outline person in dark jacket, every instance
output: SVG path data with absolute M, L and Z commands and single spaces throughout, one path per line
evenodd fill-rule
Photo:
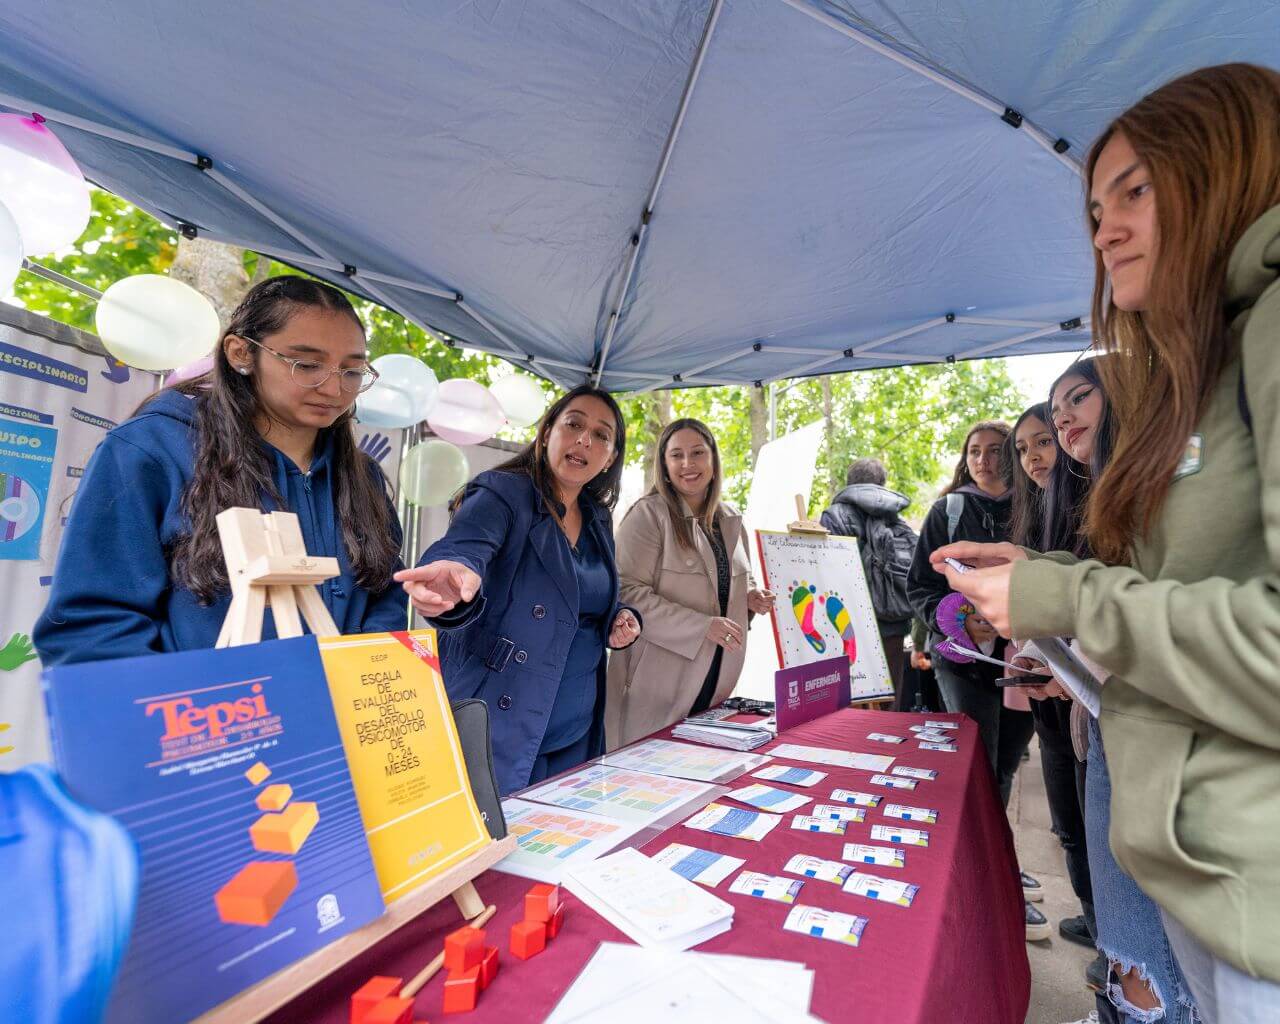
M 230 589 L 214 517 L 229 507 L 251 507 L 297 513 L 308 555 L 337 558 L 342 573 L 318 587 L 325 604 L 343 634 L 406 628 L 407 599 L 391 578 L 399 563 L 400 526 L 381 471 L 356 445 L 351 419 L 357 395 L 377 378 L 367 363 L 364 329 L 346 297 L 328 285 L 294 276 L 272 278 L 253 288 L 233 314 L 209 374 L 158 392 L 131 418 L 107 434 L 89 461 L 72 505 L 46 608 L 34 628 L 34 642 L 44 665 L 214 647 L 230 603 Z M 268 608 L 262 638 L 275 638 Z
M 975 721 L 1005 805 L 1010 798 L 1013 779 L 1034 728 L 1030 714 L 1005 707 L 1001 691 L 993 681 L 1004 673 L 999 667 L 975 659 L 963 664 L 937 654 L 938 646 L 945 638 L 938 620 L 938 605 L 952 592 L 945 579 L 932 569 L 930 555 L 935 549 L 957 540 L 996 542 L 1008 540 L 1011 514 L 1011 471 L 1005 448 L 1011 429 L 1003 421 L 982 421 L 970 427 L 951 482 L 927 513 L 908 577 L 908 596 L 917 615 L 929 629 L 934 653 L 932 664 L 947 710 L 966 714 Z M 973 650 L 1006 661 L 1006 642 L 979 616 L 964 616 L 963 627 Z M 1025 908 L 1028 940 L 1048 938 L 1050 930 L 1047 919 L 1028 903 Z M 1024 894 L 1034 901 L 1043 897 L 1039 882 L 1024 872 L 1022 878 Z
M 831 506 L 822 513 L 820 522 L 832 533 L 856 538 L 895 694 L 901 690 L 904 664 L 904 638 L 911 633 L 913 613 L 907 594 L 906 578 L 918 536 L 898 515 L 911 503 L 907 497 L 886 487 L 887 474 L 883 463 L 873 458 L 860 458 L 850 464 L 846 477 L 847 486 L 834 498 Z
M 509 461 L 476 477 L 456 502 L 448 533 L 428 548 L 415 568 L 397 573 L 416 609 L 442 631 L 442 669 L 451 700 L 482 698 L 490 708 L 495 769 L 503 796 L 571 768 L 603 752 L 606 648 L 624 649 L 640 636 L 641 622 L 635 610 L 619 605 L 611 511 L 617 499 L 625 445 L 625 421 L 610 394 L 582 385 L 553 403 L 538 426 L 534 441 Z

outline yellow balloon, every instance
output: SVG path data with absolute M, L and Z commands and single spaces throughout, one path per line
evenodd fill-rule
M 419 506 L 432 507 L 445 505 L 457 491 L 463 487 L 471 476 L 465 454 L 454 444 L 440 440 L 427 440 L 412 447 L 402 461 L 400 469 L 401 492 L 409 502 Z

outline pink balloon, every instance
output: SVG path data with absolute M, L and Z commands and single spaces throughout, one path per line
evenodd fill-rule
M 165 386 L 170 386 L 185 381 L 190 380 L 212 371 L 214 364 L 214 359 L 212 354 L 200 358 L 184 366 L 174 370 L 165 377 Z
M 453 378 L 442 381 L 439 386 L 437 401 L 427 418 L 428 425 L 437 436 L 458 445 L 477 444 L 492 437 L 505 422 L 505 417 L 499 404 L 488 388 L 476 381 L 464 378 Z

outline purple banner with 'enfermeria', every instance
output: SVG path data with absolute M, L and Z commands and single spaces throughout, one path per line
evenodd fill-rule
M 836 657 L 777 671 L 775 675 L 775 710 L 778 732 L 782 732 L 819 717 L 849 706 L 851 698 L 850 665 L 848 657 L 843 654 Z

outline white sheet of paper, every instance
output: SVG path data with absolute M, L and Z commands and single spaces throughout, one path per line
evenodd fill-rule
M 683 823 L 686 827 L 715 834 L 755 841 L 762 839 L 783 820 L 781 815 L 741 809 L 713 802 Z
M 1102 683 L 1087 669 L 1065 641 L 1058 637 L 1036 638 L 1033 642 L 1040 651 L 1055 677 L 1079 703 L 1083 704 L 1093 718 L 1097 718 L 1100 713 Z
M 666 740 L 652 739 L 639 742 L 606 755 L 602 760 L 604 764 L 673 777 L 715 783 L 726 783 L 769 762 L 768 756 L 709 747 Z
M 827 773 L 811 769 L 805 769 L 791 766 L 775 765 L 769 765 L 752 773 L 750 777 L 804 787 L 809 787 L 826 778 Z
M 887 771 L 894 761 L 893 756 L 855 752 L 836 749 L 786 743 L 770 750 L 770 755 L 777 758 L 828 764 L 875 772 Z
M 515 851 L 494 865 L 495 870 L 551 884 L 560 883 L 566 868 L 575 863 L 593 860 L 605 854 L 640 830 L 643 825 L 623 822 L 593 813 L 537 804 L 516 798 L 507 798 L 501 802 L 509 833 L 516 836 L 518 845 Z
M 811 801 L 811 797 L 772 787 L 758 784 L 753 784 L 724 793 L 722 799 L 731 799 L 757 809 L 777 813 L 783 813 L 798 809 Z
M 718 886 L 731 873 L 745 865 L 745 860 L 700 849 L 683 844 L 673 843 L 651 858 L 656 862 L 690 880 L 711 888 Z
M 554 1009 L 545 1024 L 656 1024 L 704 1024 L 709 1020 L 731 1019 L 742 1024 L 779 1024 L 817 1021 L 808 1012 L 813 986 L 813 972 L 799 963 L 720 954 L 679 953 L 608 942 L 601 944 Z

